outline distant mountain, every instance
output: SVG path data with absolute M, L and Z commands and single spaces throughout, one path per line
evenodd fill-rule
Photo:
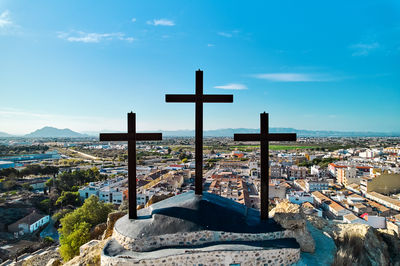
M 1 132 L 0 133 L 0 137 L 13 137 L 13 135 L 7 134 L 9 133 Z
M 302 130 L 291 128 L 270 128 L 270 132 L 275 133 L 296 133 L 300 137 L 400 137 L 400 132 L 372 132 L 342 131 L 307 130 Z M 33 132 L 23 136 L 23 137 L 34 138 L 75 138 L 98 137 L 100 132 L 90 131 L 79 133 L 66 128 L 67 129 L 59 129 L 52 127 L 44 127 Z M 258 133 L 260 129 L 242 128 L 224 128 L 226 129 L 205 130 L 203 135 L 206 137 L 233 137 L 233 133 Z M 151 132 L 162 132 L 164 137 L 192 137 L 196 134 L 194 130 L 187 130 L 165 131 L 160 130 Z M 16 137 L 4 132 L 0 132 L 0 137 Z M 101 132 L 123 133 L 121 131 L 109 130 L 103 130 Z
M 52 127 L 44 127 L 42 128 L 37 130 L 31 133 L 24 135 L 24 137 L 33 138 L 77 138 L 88 137 L 88 135 L 79 133 L 66 128 L 64 129 L 60 129 Z

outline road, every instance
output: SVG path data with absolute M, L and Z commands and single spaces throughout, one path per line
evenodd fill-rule
M 77 153 L 83 157 L 88 159 L 95 160 L 99 160 L 100 158 L 94 156 L 78 151 L 71 149 L 67 149 L 67 150 L 72 152 Z

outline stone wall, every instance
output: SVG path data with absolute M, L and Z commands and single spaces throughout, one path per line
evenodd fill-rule
M 153 250 L 158 248 L 172 246 L 184 246 L 199 245 L 212 242 L 228 241 L 258 241 L 269 240 L 293 237 L 293 233 L 288 230 L 265 233 L 237 233 L 218 231 L 210 231 L 206 230 L 202 231 L 190 232 L 178 234 L 168 234 L 156 236 L 153 236 L 136 239 L 129 238 L 118 232 L 115 227 L 112 237 L 126 249 L 138 252 L 144 252 Z
M 201 252 L 187 252 L 184 254 L 169 256 L 155 259 L 137 260 L 133 258 L 121 257 L 110 257 L 102 255 L 101 258 L 101 265 L 157 265 L 221 265 L 240 264 L 241 266 L 248 265 L 290 265 L 296 262 L 300 259 L 300 249 L 284 248 L 282 249 L 247 250 L 246 251 L 240 250 L 225 250 Z

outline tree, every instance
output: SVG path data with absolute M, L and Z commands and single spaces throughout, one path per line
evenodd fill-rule
M 79 192 L 75 192 L 63 191 L 61 195 L 57 200 L 55 204 L 57 205 L 55 206 L 63 206 L 72 205 L 76 207 L 80 206 L 81 205 L 81 201 Z
M 14 180 L 6 180 L 8 181 L 3 181 L 2 184 L 3 189 L 7 191 L 10 190 L 12 190 L 16 185 L 16 181 Z
M 38 207 L 42 212 L 49 213 L 50 207 L 51 207 L 51 203 L 50 199 L 47 199 L 43 200 L 40 202 Z
M 61 235 L 60 238 L 60 242 L 61 246 L 59 250 L 60 254 L 64 261 L 67 261 L 71 259 L 75 256 L 79 254 L 79 250 L 80 246 L 84 244 L 90 240 L 90 231 L 91 225 L 86 222 L 81 222 L 83 223 L 76 224 L 74 225 L 74 229 L 70 234 L 66 235 Z
M 32 191 L 33 189 L 33 187 L 28 183 L 24 183 L 23 185 L 22 183 L 22 188 L 26 190 Z
M 61 226 L 59 230 L 61 247 L 60 248 L 60 253 L 64 260 L 67 261 L 79 254 L 79 247 L 88 241 L 90 238 L 89 232 L 92 227 L 98 224 L 106 222 L 108 215 L 112 210 L 112 204 L 106 204 L 100 201 L 97 196 L 92 195 L 86 200 L 82 206 L 67 214 L 60 220 Z

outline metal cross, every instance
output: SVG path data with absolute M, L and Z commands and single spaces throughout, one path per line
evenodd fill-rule
M 162 140 L 162 133 L 136 133 L 136 114 L 131 111 L 128 115 L 128 133 L 100 133 L 100 141 L 128 141 L 128 187 L 129 209 L 129 219 L 137 219 L 137 209 L 136 186 L 136 141 Z
M 196 74 L 196 94 L 166 94 L 166 102 L 185 103 L 195 103 L 195 166 L 195 195 L 202 195 L 203 163 L 203 103 L 233 103 L 233 95 L 203 95 L 203 71 L 197 69 Z
M 261 149 L 260 153 L 261 161 L 261 194 L 260 198 L 261 206 L 261 220 L 268 220 L 269 190 L 268 192 L 269 186 L 269 141 L 296 141 L 296 133 L 269 133 L 268 117 L 268 113 L 260 113 L 260 134 L 234 134 L 234 141 L 261 141 Z

